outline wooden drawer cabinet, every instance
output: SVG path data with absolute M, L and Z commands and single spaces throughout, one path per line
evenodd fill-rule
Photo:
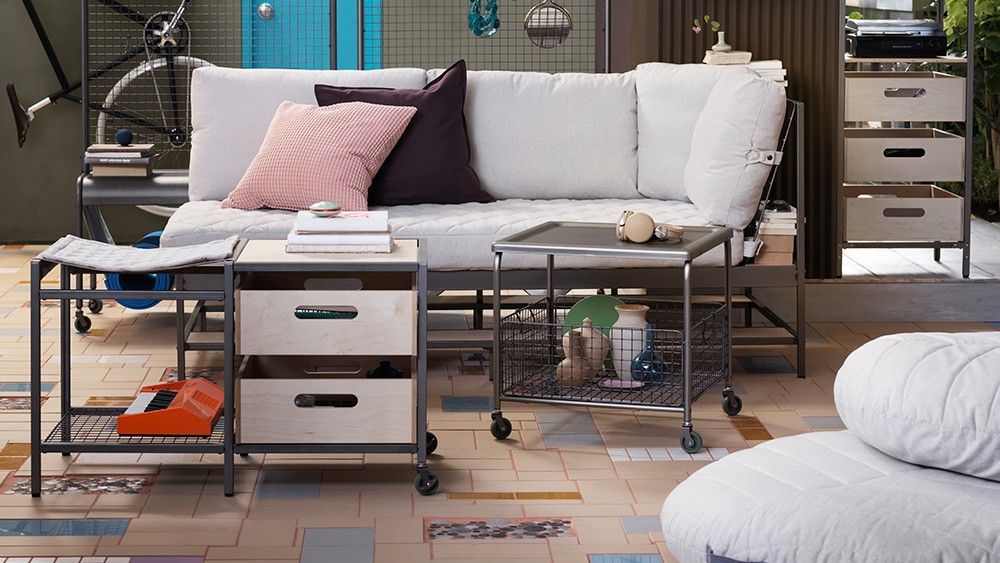
M 846 129 L 845 134 L 845 182 L 894 182 L 965 181 L 965 139 L 937 129 Z
M 294 290 L 242 290 L 237 295 L 238 354 L 281 355 L 303 354 L 348 355 L 414 355 L 416 351 L 416 328 L 417 294 L 413 290 L 362 291 Z M 324 312 L 329 312 L 333 318 L 324 318 Z
M 848 242 L 883 241 L 908 242 L 956 242 L 962 240 L 964 204 L 962 197 L 932 185 L 875 186 L 871 185 L 849 185 L 844 187 L 845 205 L 845 236 Z
M 284 443 L 317 444 L 398 443 L 414 443 L 415 380 L 410 378 L 396 379 L 365 379 L 364 374 L 372 360 L 265 356 L 256 356 L 245 359 L 239 374 L 238 408 L 239 412 L 238 440 L 242 443 L 277 444 Z M 355 375 L 355 367 L 360 363 L 360 376 Z
M 876 121 L 925 122 L 964 122 L 966 118 L 965 78 L 937 72 L 846 72 L 846 85 L 845 120 L 851 122 Z

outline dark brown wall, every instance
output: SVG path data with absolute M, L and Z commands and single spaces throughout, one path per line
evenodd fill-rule
M 806 257 L 807 273 L 810 278 L 832 277 L 836 275 L 837 187 L 840 180 L 837 140 L 840 75 L 840 6 L 837 0 L 636 0 L 628 3 L 633 11 L 637 6 L 650 14 L 659 13 L 661 25 L 659 36 L 660 60 L 679 63 L 700 62 L 707 47 L 714 43 L 713 33 L 694 35 L 691 30 L 693 19 L 709 13 L 723 24 L 729 43 L 738 49 L 753 51 L 754 59 L 783 59 L 790 80 L 789 97 L 805 103 L 806 153 L 806 201 L 804 206 L 807 216 Z M 643 52 L 634 45 L 629 45 L 629 53 Z

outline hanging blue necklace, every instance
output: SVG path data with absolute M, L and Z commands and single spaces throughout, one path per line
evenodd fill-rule
M 493 36 L 500 27 L 500 20 L 498 14 L 498 9 L 497 0 L 486 0 L 486 13 L 482 14 L 482 0 L 470 0 L 470 4 L 468 16 L 468 27 L 475 37 L 480 38 Z

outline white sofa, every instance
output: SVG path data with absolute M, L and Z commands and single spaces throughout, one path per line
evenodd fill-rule
M 474 167 L 487 191 L 498 200 L 489 204 L 396 206 L 389 209 L 391 228 L 397 237 L 421 238 L 428 242 L 428 260 L 431 271 L 492 269 L 491 243 L 496 239 L 550 220 L 614 222 L 623 209 L 646 211 L 660 221 L 695 226 L 712 224 L 706 217 L 726 216 L 730 204 L 751 217 L 757 205 L 762 181 L 750 181 L 741 200 L 702 203 L 700 208 L 688 198 L 692 178 L 685 179 L 697 126 L 718 79 L 728 73 L 751 75 L 747 68 L 650 63 L 624 74 L 554 74 L 482 71 L 469 72 L 466 111 Z M 313 86 L 318 83 L 362 87 L 421 88 L 441 71 L 412 69 L 357 71 L 252 70 L 211 67 L 195 70 L 192 87 L 192 145 L 189 184 L 189 200 L 170 219 L 160 240 L 164 246 L 178 246 L 238 234 L 251 238 L 284 238 L 291 227 L 293 214 L 279 211 L 244 211 L 219 208 L 219 203 L 238 182 L 260 146 L 276 106 L 284 100 L 315 104 Z M 741 115 L 766 131 L 759 150 L 774 150 L 782 115 Z M 649 264 L 585 259 L 573 262 L 574 268 L 619 268 Z M 744 221 L 734 224 L 733 263 L 742 261 Z M 543 264 L 529 256 L 511 256 L 505 265 L 511 268 L 536 268 Z M 699 265 L 719 266 L 724 262 L 721 249 L 700 258 Z M 725 122 L 702 129 L 704 134 L 726 135 Z M 709 163 L 716 155 L 694 155 Z
M 879 338 L 854 351 L 839 371 L 835 385 L 836 405 L 848 431 L 806 434 L 774 440 L 727 456 L 697 471 L 673 490 L 663 506 L 661 519 L 667 546 L 680 563 L 847 561 L 980 563 L 1000 560 L 1000 378 L 1000 332 L 972 334 L 903 334 Z

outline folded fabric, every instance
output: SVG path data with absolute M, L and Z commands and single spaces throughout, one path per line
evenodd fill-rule
M 494 198 L 482 188 L 479 177 L 470 165 L 470 148 L 464 112 L 467 77 L 465 60 L 460 60 L 421 90 L 412 89 L 360 88 L 315 85 L 315 93 L 318 104 L 324 106 L 349 102 L 367 102 L 387 105 L 416 107 L 417 111 L 406 131 L 375 177 L 368 194 L 368 204 L 385 206 L 433 203 L 439 204 L 484 203 L 494 202 Z
M 103 272 L 114 273 L 149 273 L 207 264 L 224 260 L 230 257 L 239 239 L 237 236 L 196 245 L 167 248 L 158 248 L 146 249 L 127 246 L 119 246 L 68 235 L 58 240 L 40 254 L 40 258 L 51 262 Z
M 375 175 L 400 138 L 416 111 L 413 107 L 380 105 L 358 102 L 346 103 L 325 107 L 297 104 L 287 101 L 278 107 L 261 147 L 234 191 L 222 202 L 222 206 L 250 210 L 265 208 L 288 210 L 304 210 L 317 201 L 336 201 L 345 211 L 367 210 L 367 192 Z

